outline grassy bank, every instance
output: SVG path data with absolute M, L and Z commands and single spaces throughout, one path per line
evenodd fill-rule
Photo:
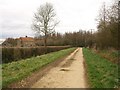
M 120 51 L 114 50 L 98 50 L 94 52 L 105 58 L 108 60 L 110 60 L 112 62 L 117 64 L 118 62 L 118 57 L 120 57 Z
M 75 48 L 70 48 L 68 49 L 67 49 L 51 53 L 35 57 L 30 58 L 23 60 L 21 60 L 19 61 L 6 64 L 3 64 L 2 67 L 2 71 L 3 69 L 2 74 L 2 85 L 3 87 L 7 87 L 8 85 L 12 83 L 20 80 L 28 76 L 35 71 L 39 70 L 40 68 L 60 58 L 66 55 L 67 55 L 75 50 Z
M 89 81 L 90 86 L 93 88 L 114 88 L 119 86 L 118 72 L 118 68 L 117 64 L 115 64 L 104 58 L 95 53 L 91 52 L 91 51 L 85 48 L 83 48 L 83 53 L 85 60 L 87 68 L 87 73 Z

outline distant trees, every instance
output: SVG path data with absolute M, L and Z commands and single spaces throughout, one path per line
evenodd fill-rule
M 42 38 L 44 38 L 44 44 L 46 47 L 46 41 L 48 41 L 47 45 L 69 45 L 73 46 L 90 47 L 95 47 L 99 49 L 106 49 L 110 48 L 119 49 L 120 45 L 118 42 L 120 42 L 120 39 L 118 37 L 120 32 L 119 27 L 120 29 L 120 17 L 119 13 L 120 9 L 120 2 L 118 7 L 118 1 L 116 0 L 110 7 L 106 6 L 105 3 L 103 5 L 99 14 L 98 20 L 97 31 L 93 33 L 92 30 L 88 31 L 80 30 L 77 32 L 68 32 L 64 34 L 56 33 L 51 33 L 54 31 L 54 27 L 55 27 L 57 23 L 51 23 L 53 20 L 56 14 L 55 15 L 54 10 L 51 4 L 46 4 L 45 6 L 41 6 L 38 10 L 38 14 L 37 12 L 34 17 L 35 18 L 33 24 L 33 30 L 35 30 L 38 34 L 43 33 L 44 37 L 42 35 L 41 39 L 41 44 L 37 44 L 39 45 L 43 45 L 43 40 Z M 54 25 L 51 25 L 52 24 Z
M 91 46 L 90 44 L 92 40 L 92 36 L 90 31 L 79 30 L 78 32 L 69 33 L 65 33 L 64 38 L 64 44 L 68 44 L 74 46 L 88 47 L 92 47 Z
M 119 27 L 118 29 L 119 24 L 118 13 L 118 2 L 114 2 L 109 8 L 106 8 L 105 3 L 104 3 L 103 7 L 101 7 L 102 9 L 100 13 L 99 19 L 98 21 L 99 23 L 97 29 L 98 27 L 98 32 L 95 34 L 97 34 L 96 37 L 96 43 L 98 47 L 102 49 L 107 48 L 112 48 L 110 47 L 117 49 L 119 48 L 118 43 L 118 33 Z
M 48 36 L 53 33 L 54 33 L 54 30 L 55 26 L 59 23 L 55 21 L 55 18 L 56 14 L 54 10 L 53 5 L 49 3 L 44 4 L 46 5 L 42 5 L 38 8 L 37 13 L 34 14 L 34 20 L 33 18 L 32 28 L 37 34 L 37 35 L 41 36 L 40 35 L 44 36 L 44 45 L 46 48 Z
M 88 31 L 80 30 L 77 32 L 69 32 L 64 34 L 56 33 L 49 35 L 48 41 L 47 45 L 52 46 L 59 46 L 68 45 L 75 46 L 88 47 L 92 47 L 94 43 L 92 42 L 94 41 L 93 38 L 93 33 L 90 32 L 92 31 Z M 39 40 L 39 45 L 43 45 L 43 41 L 42 36 L 40 40 L 39 38 L 40 42 Z

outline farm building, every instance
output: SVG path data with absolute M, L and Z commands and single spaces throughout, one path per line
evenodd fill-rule
M 35 46 L 35 39 L 34 38 L 25 36 L 26 37 L 15 38 L 17 39 L 10 38 L 6 39 L 2 44 L 3 47 L 31 47 Z
M 20 47 L 30 47 L 35 46 L 35 42 L 34 38 L 30 37 L 26 37 L 28 36 L 25 37 L 21 37 L 16 39 L 17 41 L 17 46 Z

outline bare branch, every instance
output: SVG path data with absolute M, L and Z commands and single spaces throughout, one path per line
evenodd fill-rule
M 40 35 L 41 35 L 41 33 L 45 35 L 45 39 L 48 39 L 47 38 L 47 36 L 50 36 L 48 35 L 54 32 L 55 32 L 55 28 L 59 22 L 56 22 L 54 19 L 54 18 L 56 15 L 56 14 L 52 5 L 53 4 L 47 3 L 45 5 L 41 5 L 37 10 L 37 13 L 34 14 L 34 17 L 32 27 L 33 30 Z M 45 40 L 45 44 L 46 44 L 46 40 Z

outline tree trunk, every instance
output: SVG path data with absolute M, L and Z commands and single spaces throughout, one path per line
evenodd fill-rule
M 45 35 L 44 42 L 44 46 L 46 49 L 47 45 L 47 37 Z
M 45 53 L 47 53 L 47 24 L 45 22 L 44 24 L 45 28 L 44 26 L 45 31 L 44 44 L 45 49 Z
M 44 42 L 45 54 L 47 53 L 47 37 L 45 35 Z

